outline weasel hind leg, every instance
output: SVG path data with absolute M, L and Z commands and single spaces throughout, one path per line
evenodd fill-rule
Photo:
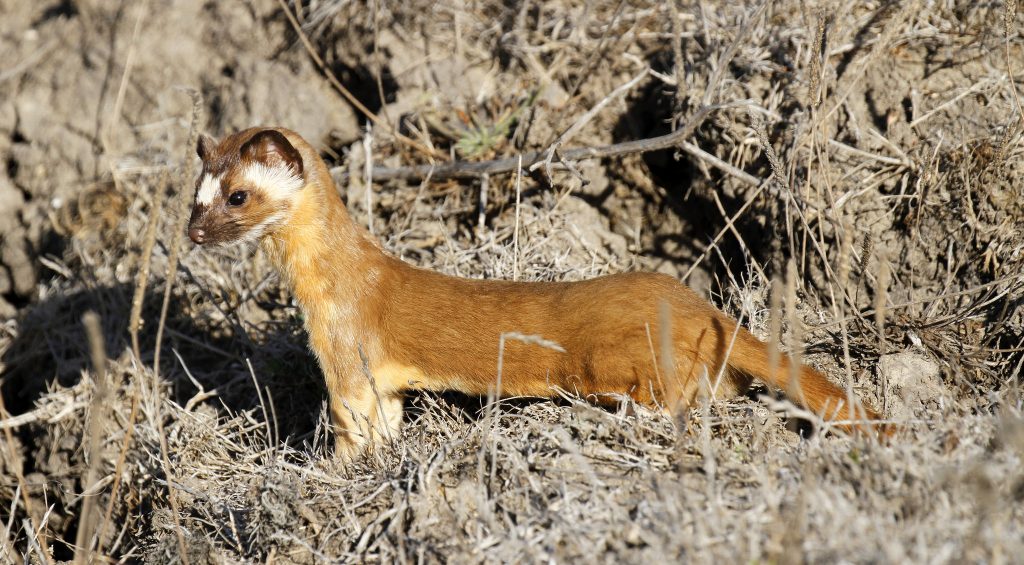
M 717 367 L 705 361 L 692 351 L 678 351 L 670 369 L 659 376 L 664 391 L 660 401 L 670 412 L 688 410 L 695 407 L 695 403 L 704 398 L 723 400 L 735 398 L 746 393 L 752 383 L 753 379 L 750 375 L 727 366 Z

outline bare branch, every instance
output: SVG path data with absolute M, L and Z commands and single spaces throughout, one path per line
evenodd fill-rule
M 374 182 L 382 182 L 392 180 L 419 180 L 429 175 L 436 181 L 456 178 L 471 179 L 486 175 L 508 174 L 514 172 L 520 161 L 527 170 L 534 164 L 543 161 L 547 155 L 547 150 L 526 153 L 520 156 L 479 162 L 457 161 L 445 164 L 428 164 L 394 168 L 373 167 L 372 177 Z M 612 157 L 630 154 L 650 152 L 680 146 L 714 111 L 738 105 L 737 103 L 701 106 L 682 127 L 671 133 L 661 136 L 595 147 L 580 147 L 559 151 L 560 161 L 565 162 Z M 330 170 L 336 180 L 344 182 L 348 175 L 343 167 L 334 167 Z M 552 169 L 568 170 L 564 163 L 553 162 Z

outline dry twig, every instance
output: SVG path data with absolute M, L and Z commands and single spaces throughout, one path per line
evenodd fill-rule
M 86 330 L 94 374 L 94 388 L 89 407 L 89 424 L 85 441 L 87 465 L 81 481 L 83 499 L 79 516 L 79 524 L 75 541 L 75 555 L 74 562 L 78 564 L 92 562 L 93 535 L 97 524 L 95 509 L 98 492 L 94 491 L 102 462 L 101 444 L 103 431 L 106 421 L 110 394 L 106 369 L 107 356 L 99 316 L 90 311 L 83 316 L 82 322 Z
M 513 173 L 520 162 L 528 169 L 546 157 L 548 151 L 534 151 L 526 153 L 521 156 L 479 162 L 457 161 L 440 165 L 419 165 L 395 168 L 375 167 L 372 174 L 373 180 L 379 182 L 394 180 L 419 180 L 429 175 L 436 181 L 456 178 L 471 179 L 479 177 L 485 174 L 494 175 Z M 738 104 L 721 104 L 703 107 L 696 111 L 682 127 L 671 133 L 662 136 L 595 147 L 580 147 L 561 151 L 560 156 L 563 163 L 591 159 L 614 157 L 637 153 L 643 153 L 676 147 L 684 140 L 689 138 L 694 132 L 714 111 L 736 106 Z M 330 171 L 341 183 L 346 179 L 347 173 L 343 167 L 334 167 Z M 560 167 L 553 163 L 553 168 L 566 168 L 564 164 Z

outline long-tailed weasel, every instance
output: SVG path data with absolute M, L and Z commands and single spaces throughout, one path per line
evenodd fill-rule
M 678 281 L 666 275 L 633 272 L 578 282 L 517 282 L 463 279 L 413 267 L 385 253 L 369 233 L 350 218 L 324 162 L 313 148 L 296 133 L 283 128 L 253 128 L 231 135 L 219 143 L 203 135 L 196 150 L 203 163 L 187 233 L 196 244 L 222 244 L 258 240 L 274 261 L 303 311 L 311 345 L 325 376 L 338 451 L 350 454 L 380 437 L 397 434 L 406 390 L 453 390 L 481 396 L 495 391 L 500 337 L 505 332 L 539 335 L 560 345 L 565 352 L 513 340 L 504 343 L 501 394 L 551 397 L 559 387 L 598 401 L 625 394 L 640 402 L 671 408 L 689 406 L 704 387 L 720 398 L 741 394 L 755 378 L 787 392 L 793 400 L 825 418 L 850 422 L 878 417 L 870 408 L 849 409 L 848 394 L 807 365 L 793 368 L 798 380 L 791 384 L 789 363 L 785 356 L 771 372 L 767 346 Z

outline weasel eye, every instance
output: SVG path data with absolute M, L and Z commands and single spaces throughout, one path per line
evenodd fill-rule
M 229 195 L 228 202 L 229 206 L 241 206 L 246 202 L 248 194 L 246 191 L 235 191 Z

